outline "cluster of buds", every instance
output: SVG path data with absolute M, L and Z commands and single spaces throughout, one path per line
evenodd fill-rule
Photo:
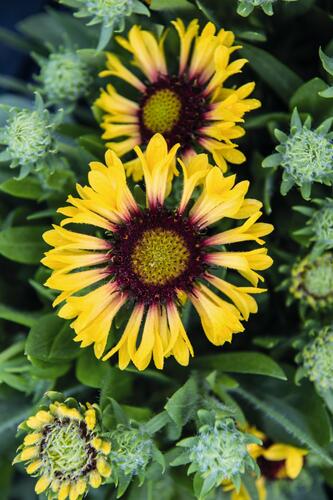
M 269 16 L 273 15 L 273 6 L 278 0 L 238 0 L 238 4 L 237 13 L 242 16 L 246 17 L 253 12 L 256 7 L 261 7 L 262 11 Z M 296 0 L 283 0 L 289 2 L 298 1 Z

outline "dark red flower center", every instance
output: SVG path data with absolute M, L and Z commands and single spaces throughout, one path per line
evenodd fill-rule
M 158 303 L 165 303 L 176 299 L 178 291 L 190 292 L 193 288 L 194 282 L 204 274 L 206 268 L 205 259 L 205 248 L 203 234 L 190 222 L 188 218 L 174 211 L 160 207 L 153 210 L 147 209 L 134 215 L 130 222 L 118 226 L 117 230 L 111 235 L 111 243 L 109 272 L 115 279 L 119 287 L 139 302 L 147 304 Z
M 183 153 L 197 144 L 200 128 L 205 124 L 205 114 L 209 108 L 209 104 L 207 99 L 204 94 L 204 87 L 195 79 L 190 80 L 185 76 L 161 76 L 157 82 L 148 84 L 140 103 L 139 118 L 141 137 L 142 143 L 148 143 L 149 139 L 156 133 L 163 134 L 170 147 L 180 142 Z

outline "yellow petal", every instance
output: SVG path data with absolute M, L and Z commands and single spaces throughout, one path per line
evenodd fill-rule
M 38 495 L 45 491 L 48 487 L 50 483 L 50 478 L 44 475 L 45 476 L 40 477 L 35 486 L 35 491 L 37 495 Z
M 92 407 L 85 412 L 85 419 L 87 426 L 89 430 L 93 430 L 95 428 L 96 422 L 96 413 L 94 409 Z
M 97 470 L 100 475 L 104 477 L 109 477 L 111 473 L 111 468 L 109 464 L 103 459 L 105 458 L 98 458 L 97 461 Z
M 30 460 L 30 459 L 35 457 L 39 455 L 38 454 L 39 448 L 35 446 L 33 447 L 28 447 L 23 449 L 20 456 L 21 460 Z
M 42 437 L 42 434 L 40 433 L 31 433 L 27 435 L 26 435 L 24 439 L 24 445 L 26 446 L 33 445 L 39 441 Z
M 42 464 L 42 462 L 41 460 L 37 460 L 29 464 L 26 468 L 27 473 L 29 474 L 33 474 L 39 469 Z
M 102 479 L 100 474 L 95 470 L 89 474 L 89 484 L 94 488 L 99 488 L 100 484 L 101 486 Z
M 64 483 L 62 484 L 61 485 L 58 494 L 58 500 L 64 500 L 68 497 L 70 489 L 70 484 L 68 483 Z

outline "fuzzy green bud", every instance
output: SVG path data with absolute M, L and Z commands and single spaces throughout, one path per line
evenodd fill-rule
M 329 245 L 333 244 L 333 204 L 331 205 L 323 206 L 322 209 L 317 211 L 313 216 L 309 224 L 313 229 L 315 236 L 315 241 L 321 242 L 325 243 Z
M 50 126 L 46 114 L 25 109 L 14 113 L 5 126 L 4 132 L 4 136 L 7 146 L 7 150 L 10 155 L 12 160 L 15 165 L 24 164 L 35 164 L 49 154 L 55 152 Z
M 40 74 L 37 78 L 41 84 L 45 95 L 48 101 L 52 103 L 76 102 L 79 98 L 86 96 L 92 81 L 92 77 L 88 65 L 73 51 L 68 50 L 56 53 L 51 53 L 48 59 L 41 63 L 41 70 Z
M 332 171 L 333 159 L 333 144 L 328 138 L 313 130 L 304 127 L 293 135 L 289 136 L 285 144 L 285 150 L 282 158 L 281 165 L 292 178 L 296 184 L 300 186 L 305 182 L 311 182 L 320 180 Z
M 238 4 L 237 13 L 244 17 L 248 16 L 256 7 L 261 7 L 264 13 L 268 15 L 273 15 L 273 6 L 278 0 L 238 0 Z M 286 2 L 292 2 L 298 0 L 283 0 Z
M 319 332 L 311 332 L 314 338 L 304 347 L 301 355 L 303 368 L 309 379 L 317 385 L 319 389 L 327 390 L 328 389 L 333 389 L 333 329 L 329 326 L 322 328 Z
M 133 1 L 131 0 L 87 0 L 84 2 L 86 8 L 87 14 L 95 18 L 95 20 L 99 22 L 104 22 L 108 26 L 115 24 L 121 19 L 125 16 L 130 15 L 132 11 Z
M 126 476 L 135 476 L 144 471 L 152 458 L 153 448 L 153 442 L 150 437 L 137 428 L 129 428 L 119 424 L 117 428 L 112 434 L 112 451 L 110 455 L 113 468 Z
M 328 185 L 332 185 L 333 181 L 333 135 L 330 131 L 332 120 L 331 118 L 324 121 L 319 127 L 314 130 L 311 129 L 311 119 L 309 116 L 303 124 L 298 113 L 296 107 L 292 115 L 289 135 L 279 130 L 275 130 L 275 134 L 280 143 L 276 148 L 277 152 L 263 160 L 262 167 L 275 168 L 280 165 L 283 170 L 281 189 L 281 194 L 286 195 L 293 185 L 300 187 L 301 193 L 305 199 L 309 199 L 311 193 L 312 183 L 317 182 Z
M 327 309 L 333 302 L 333 255 L 328 252 L 320 257 L 314 258 L 307 257 L 300 262 L 295 264 L 292 270 L 292 274 L 290 290 L 291 294 L 297 299 L 315 309 Z
M 205 410 L 200 410 L 199 414 L 200 421 L 205 423 L 200 427 L 197 435 L 180 441 L 177 445 L 187 449 L 170 465 L 178 465 L 186 463 L 191 463 L 187 473 L 194 473 L 201 478 L 202 484 L 201 495 L 204 496 L 211 490 L 216 487 L 220 487 L 221 483 L 225 481 L 233 483 L 237 489 L 241 486 L 241 477 L 246 471 L 258 472 L 257 464 L 248 451 L 248 445 L 251 443 L 261 443 L 261 441 L 254 436 L 241 431 L 237 428 L 233 419 L 229 418 L 219 419 L 214 416 L 214 412 L 209 412 Z

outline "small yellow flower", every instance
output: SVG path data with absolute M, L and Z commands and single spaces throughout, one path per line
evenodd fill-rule
M 263 450 L 262 455 L 266 460 L 276 462 L 283 462 L 281 469 L 277 473 L 277 478 L 286 478 L 295 479 L 300 473 L 302 469 L 304 462 L 304 456 L 307 455 L 308 451 L 304 449 L 298 448 L 290 445 L 284 444 L 274 444 Z
M 220 169 L 209 165 L 206 155 L 195 155 L 187 166 L 180 161 L 184 174 L 183 189 L 180 201 L 175 204 L 168 196 L 173 187 L 169 180 L 170 169 L 175 162 L 178 145 L 169 150 L 163 137 L 157 133 L 150 141 L 145 152 L 135 149 L 144 172 L 147 202 L 146 208 L 140 208 L 128 186 L 123 164 L 112 150 L 106 153 L 106 166 L 98 162 L 90 163 L 89 186 L 77 186 L 79 197 L 68 197 L 68 206 L 57 210 L 67 217 L 60 224 L 44 234 L 45 241 L 54 248 L 47 252 L 42 262 L 54 271 L 46 283 L 48 287 L 61 291 L 53 305 L 63 304 L 58 313 L 61 317 L 73 320 L 71 326 L 76 332 L 75 340 L 85 347 L 93 344 L 96 357 L 106 360 L 118 351 L 120 368 L 125 369 L 131 360 L 139 370 L 144 370 L 152 359 L 158 369 L 163 369 L 165 357 L 174 356 L 181 365 L 188 365 L 193 349 L 180 316 L 183 304 L 179 299 L 180 294 L 191 302 L 199 315 L 205 333 L 210 342 L 218 346 L 232 341 L 233 334 L 244 331 L 243 320 L 248 320 L 250 313 L 257 313 L 257 305 L 252 295 L 266 291 L 256 286 L 264 278 L 257 272 L 267 269 L 273 263 L 264 247 L 243 251 L 231 249 L 234 243 L 249 242 L 262 246 L 264 242 L 263 237 L 272 231 L 272 225 L 258 222 L 262 214 L 260 201 L 244 198 L 249 188 L 249 181 L 236 182 L 235 176 L 224 177 Z M 118 343 L 105 353 L 112 323 L 117 314 L 125 304 L 130 312 L 129 320 Z M 237 286 L 215 274 L 220 267 L 240 274 L 251 286 Z M 66 229 L 64 225 L 83 223 L 99 228 L 101 233 L 99 237 Z M 220 229 L 226 219 L 236 222 L 236 227 L 224 231 Z M 207 234 L 207 228 L 219 222 L 218 228 Z
M 95 411 L 89 403 L 85 406 L 78 404 L 76 408 L 65 403 L 56 402 L 49 405 L 48 410 L 41 410 L 35 415 L 29 418 L 26 422 L 38 423 L 39 432 L 28 432 L 18 454 L 13 463 L 27 461 L 26 469 L 27 473 L 39 477 L 35 486 L 35 490 L 37 495 L 48 491 L 53 492 L 58 500 L 77 500 L 86 493 L 89 484 L 97 489 L 111 473 L 107 455 L 110 450 L 110 443 L 101 439 L 97 432 Z M 92 430 L 88 428 L 85 415 L 88 412 L 94 412 L 94 418 L 95 424 Z M 25 427 L 21 425 L 21 430 Z
M 199 147 L 211 153 L 216 164 L 225 172 L 228 163 L 239 164 L 245 161 L 245 157 L 238 149 L 233 140 L 243 136 L 245 131 L 239 124 L 243 122 L 245 113 L 261 106 L 257 99 L 248 99 L 254 88 L 254 83 L 248 83 L 238 88 L 225 86 L 225 81 L 230 77 L 240 72 L 247 60 L 241 58 L 230 63 L 230 57 L 240 46 L 234 45 L 234 33 L 222 29 L 217 32 L 215 26 L 208 22 L 201 32 L 197 20 L 192 20 L 186 28 L 181 19 L 172 22 L 180 41 L 180 51 L 178 59 L 178 70 L 172 72 L 168 70 L 164 47 L 165 33 L 158 39 L 152 32 L 143 30 L 137 25 L 133 26 L 129 32 L 128 39 L 118 36 L 115 40 L 133 56 L 133 64 L 139 71 L 136 75 L 127 68 L 115 54 L 107 53 L 107 69 L 100 75 L 115 77 L 134 88 L 134 96 L 130 99 L 122 95 L 110 84 L 102 92 L 96 103 L 105 113 L 103 118 L 102 127 L 105 131 L 102 137 L 107 141 L 107 146 L 121 157 L 128 154 L 136 146 L 146 147 L 152 136 L 157 132 L 164 135 L 170 148 L 180 141 L 182 158 L 187 161 Z M 143 172 L 140 163 L 136 158 L 126 163 L 127 175 L 133 175 L 135 180 L 141 179 Z

